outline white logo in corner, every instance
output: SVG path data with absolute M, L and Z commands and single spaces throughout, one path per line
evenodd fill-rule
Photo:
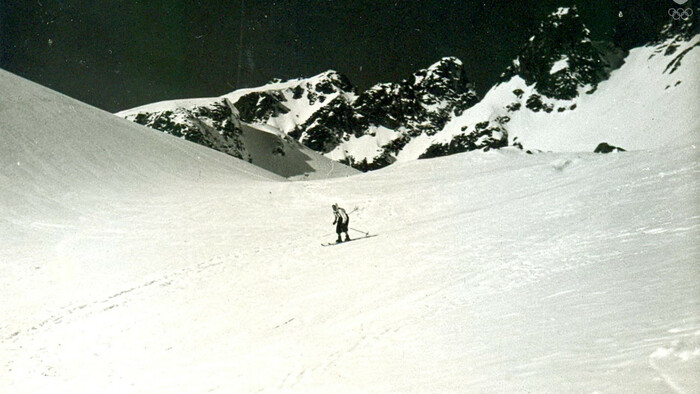
M 684 9 L 680 8 L 676 10 L 672 8 L 668 10 L 669 17 L 670 15 L 674 20 L 678 20 L 683 19 L 684 21 L 688 21 L 692 15 L 694 11 L 690 8 Z

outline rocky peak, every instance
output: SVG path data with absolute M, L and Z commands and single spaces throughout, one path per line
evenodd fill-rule
M 590 30 L 583 24 L 575 6 L 570 7 L 561 7 L 546 17 L 540 24 L 534 34 L 522 48 L 519 57 L 511 64 L 503 75 L 505 81 L 517 75 L 525 80 L 528 85 L 536 84 L 537 91 L 544 96 L 558 99 L 569 100 L 578 96 L 578 89 L 586 87 L 590 91 L 594 90 L 598 83 L 609 75 L 609 68 L 603 60 L 601 54 L 590 39 Z
M 333 70 L 329 70 L 313 77 L 282 82 L 276 82 L 242 95 L 238 95 L 234 105 L 240 110 L 242 121 L 249 123 L 264 123 L 271 119 L 290 112 L 291 102 L 295 102 L 294 107 L 321 107 L 339 95 L 354 95 L 355 88 L 346 76 Z
M 228 99 L 224 98 L 206 105 L 196 106 L 190 108 L 176 107 L 168 110 L 149 112 L 140 112 L 125 116 L 126 119 L 163 132 L 225 153 L 241 159 L 247 159 L 248 155 L 241 141 L 241 126 L 239 112 Z
M 311 115 L 311 117 L 303 124 L 299 126 L 289 135 L 308 147 L 319 152 L 325 153 L 329 152 L 342 142 L 343 138 L 348 136 L 357 134 L 362 128 L 354 117 L 355 113 L 350 102 L 344 96 L 340 95 L 323 107 Z
M 418 71 L 412 75 L 413 76 L 406 81 L 416 89 L 435 95 L 442 95 L 450 93 L 455 94 L 461 94 L 473 89 L 473 86 L 467 78 L 463 63 L 458 59 L 454 57 L 445 57 L 429 67 Z
M 376 125 L 394 129 L 402 126 L 416 134 L 432 128 L 436 130 L 441 128 L 453 113 L 460 113 L 478 101 L 473 85 L 468 79 L 462 63 L 459 59 L 452 57 L 446 57 L 425 69 L 421 69 L 399 83 L 386 83 L 376 85 L 359 95 L 354 105 L 360 117 L 370 125 Z
M 311 148 L 326 153 L 330 152 L 353 137 L 360 138 L 367 135 L 372 138 L 377 127 L 396 131 L 400 133 L 397 143 L 391 142 L 381 147 L 377 157 L 357 163 L 352 157 L 346 157 L 347 163 L 365 170 L 382 167 L 391 163 L 400 148 L 397 144 L 405 144 L 411 139 L 420 135 L 433 135 L 440 131 L 448 121 L 476 103 L 478 99 L 472 84 L 468 79 L 462 63 L 458 58 L 446 57 L 426 68 L 418 71 L 398 83 L 383 83 L 377 84 L 356 96 L 351 97 L 340 95 L 316 112 L 304 122 L 298 125 L 290 135 Z M 344 86 L 343 79 L 332 71 L 320 78 L 333 81 L 333 86 Z
M 314 88 L 317 92 L 326 94 L 339 93 L 355 93 L 356 89 L 352 84 L 348 77 L 334 70 L 329 70 L 316 76 L 311 80 L 315 80 Z
M 409 95 L 404 86 L 394 83 L 382 83 L 374 86 L 359 95 L 355 101 L 353 106 L 355 109 L 359 123 L 366 127 L 371 125 L 382 126 L 392 129 L 400 127 L 408 115 L 416 111 L 418 108 L 416 101 L 407 97 Z

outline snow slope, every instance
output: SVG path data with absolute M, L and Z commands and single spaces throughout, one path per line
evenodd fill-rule
M 0 100 L 1 216 L 0 281 L 0 389 L 14 393 L 57 392 L 602 392 L 695 392 L 700 385 L 700 296 L 698 178 L 698 151 L 692 146 L 603 155 L 588 153 L 547 153 L 528 155 L 512 148 L 403 163 L 355 177 L 290 183 L 238 160 L 138 126 L 0 72 L 0 78 L 5 94 Z M 350 227 L 380 234 L 375 238 L 324 248 L 319 243 L 333 238 L 331 205 L 334 201 L 352 212 Z M 80 120 L 87 117 L 93 126 L 85 130 Z
M 243 188 L 249 183 L 283 179 L 257 167 L 223 154 L 132 123 L 0 70 L 0 89 L 3 93 L 0 103 L 0 218 L 0 272 L 2 316 L 10 316 L 19 311 L 32 312 L 62 301 L 63 283 L 56 279 L 82 270 L 90 277 L 90 270 L 64 254 L 77 247 L 70 246 L 68 239 L 91 220 L 93 214 L 107 213 L 123 218 L 153 202 L 162 196 L 229 182 Z M 128 228 L 118 229 L 110 223 L 102 223 L 100 229 L 113 237 L 126 236 L 132 231 Z M 35 298 L 24 291 L 27 285 L 45 292 L 48 297 Z M 148 214 L 153 218 L 161 218 L 157 209 Z M 104 249 L 101 253 L 114 254 L 114 250 Z M 118 271 L 122 268 L 115 266 L 108 269 Z M 108 273 L 95 271 L 95 276 Z M 119 264 L 129 264 L 128 259 Z
M 335 177 L 351 176 L 359 173 L 359 171 L 330 159 L 292 139 L 273 127 L 262 125 L 249 125 L 241 122 L 242 133 L 241 141 L 249 158 L 249 162 L 273 173 L 292 180 L 302 179 L 307 180 Z

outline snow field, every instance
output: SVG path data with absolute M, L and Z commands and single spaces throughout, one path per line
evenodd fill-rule
M 294 391 L 301 392 L 692 392 L 697 385 L 700 339 L 698 247 L 697 150 L 692 148 L 605 155 L 583 154 L 524 154 L 513 150 L 467 154 L 396 165 L 377 172 L 347 178 L 305 182 L 202 183 L 178 190 L 162 188 L 149 200 L 110 197 L 61 243 L 36 244 L 32 252 L 48 258 L 34 263 L 48 268 L 58 255 L 76 268 L 52 279 L 49 287 L 37 288 L 20 274 L 6 273 L 17 286 L 13 292 L 50 306 L 41 312 L 14 310 L 2 328 L 1 385 L 12 392 Z M 334 239 L 330 205 L 335 201 L 351 212 L 351 227 L 373 231 L 378 237 L 323 249 L 319 242 Z

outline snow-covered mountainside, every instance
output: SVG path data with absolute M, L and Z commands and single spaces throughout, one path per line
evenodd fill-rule
M 447 57 L 398 83 L 382 83 L 358 94 L 346 78 L 332 70 L 311 78 L 275 83 L 258 88 L 235 91 L 221 98 L 166 102 L 125 111 L 118 115 L 164 131 L 185 127 L 180 112 L 188 112 L 194 118 L 202 118 L 196 109 L 203 106 L 228 108 L 219 103 L 227 99 L 238 109 L 244 122 L 272 127 L 330 158 L 363 170 L 377 169 L 396 162 L 441 156 L 462 152 L 515 146 L 527 150 L 592 151 L 602 142 L 628 149 L 638 149 L 695 142 L 700 128 L 700 113 L 696 103 L 700 97 L 700 58 L 695 20 L 671 23 L 659 36 L 657 41 L 625 53 L 610 43 L 591 41 L 591 31 L 582 23 L 575 6 L 558 9 L 542 21 L 533 36 L 523 45 L 520 54 L 504 72 L 501 81 L 479 100 L 459 59 Z M 217 140 L 229 132 L 220 126 Z M 159 123 L 150 119 L 164 119 Z M 207 125 L 215 123 L 204 119 Z
M 185 111 L 193 117 L 200 117 L 201 108 L 224 106 L 223 101 L 228 100 L 239 112 L 240 122 L 271 126 L 287 134 L 292 132 L 299 124 L 306 122 L 311 115 L 327 105 L 332 101 L 339 98 L 353 102 L 355 95 L 354 88 L 346 77 L 334 71 L 328 71 L 310 78 L 289 80 L 285 82 L 274 82 L 260 87 L 237 90 L 219 98 L 205 98 L 167 101 L 146 105 L 117 113 L 117 115 L 157 129 L 159 125 L 147 120 L 147 118 L 162 117 L 175 124 L 183 124 L 183 119 L 174 114 L 178 111 Z
M 351 103 L 336 103 L 337 107 L 325 109 L 315 114 L 304 124 L 299 126 L 293 135 L 306 145 L 325 153 L 331 158 L 364 170 L 380 168 L 395 162 L 397 155 L 409 141 L 420 136 L 432 136 L 439 132 L 447 122 L 478 102 L 478 98 L 460 60 L 452 57 L 446 57 L 426 69 L 419 71 L 399 83 L 378 84 L 363 92 Z
M 330 71 L 309 79 L 273 83 L 262 88 L 239 90 L 219 98 L 168 101 L 152 104 L 121 112 L 116 115 L 132 121 L 228 154 L 286 177 L 300 177 L 308 178 L 327 177 L 330 172 L 336 175 L 349 175 L 357 172 L 340 164 L 334 164 L 314 150 L 290 138 L 287 134 L 330 101 L 342 98 L 351 98 L 354 94 L 351 86 L 344 77 L 337 73 Z
M 521 49 L 520 54 L 505 71 L 502 76 L 504 82 L 515 80 L 522 82 L 508 91 L 508 97 L 494 96 L 492 90 L 479 103 L 454 117 L 434 136 L 422 136 L 409 142 L 398 156 L 398 160 L 410 160 L 435 157 L 473 150 L 503 147 L 514 143 L 513 133 L 518 134 L 518 127 L 512 127 L 512 112 L 523 110 L 548 113 L 569 111 L 576 109 L 576 98 L 583 94 L 593 94 L 599 83 L 609 76 L 612 69 L 619 65 L 622 53 L 611 45 L 591 42 L 589 29 L 582 23 L 575 7 L 558 9 L 541 22 L 535 33 Z
M 135 122 L 214 149 L 238 158 L 248 160 L 252 159 L 244 147 L 241 140 L 242 130 L 239 111 L 228 99 L 224 98 L 204 105 L 189 108 L 177 107 L 158 112 L 137 113 L 132 116 L 126 116 L 127 119 Z
M 544 23 L 540 29 L 546 39 L 538 35 L 533 36 L 522 53 L 530 55 L 519 57 L 504 75 L 504 81 L 491 89 L 480 102 L 446 125 L 437 141 L 431 140 L 414 141 L 416 147 L 407 147 L 409 151 L 421 152 L 426 148 L 443 153 L 452 153 L 469 149 L 452 149 L 455 139 L 468 137 L 481 127 L 501 127 L 508 134 L 509 144 L 532 150 L 573 151 L 593 151 L 597 145 L 604 142 L 627 149 L 644 149 L 662 146 L 680 146 L 697 142 L 700 137 L 700 109 L 696 104 L 700 99 L 700 37 L 682 26 L 680 31 L 668 28 L 661 33 L 659 41 L 629 51 L 622 65 L 611 71 L 613 62 L 592 55 L 595 48 L 587 37 L 587 29 L 572 16 L 576 9 L 561 9 Z M 551 31 L 558 28 L 566 31 L 560 34 Z M 403 158 L 412 159 L 418 157 L 414 154 Z M 579 26 L 572 30 L 567 25 Z M 535 59 L 545 59 L 540 64 Z
M 502 77 L 506 81 L 518 76 L 524 80 L 527 85 L 537 85 L 537 93 L 547 98 L 566 100 L 570 100 L 579 96 L 582 90 L 593 93 L 600 81 L 608 77 L 610 70 L 617 65 L 608 63 L 608 53 L 590 39 L 591 31 L 583 24 L 575 7 L 564 7 L 557 10 L 542 21 L 534 34 L 522 48 L 519 55 L 506 70 Z M 553 109 L 534 98 L 530 97 L 527 103 L 529 109 L 549 111 Z
M 9 393 L 300 392 L 636 392 L 695 392 L 700 385 L 700 213 L 696 198 L 700 189 L 698 150 L 692 146 L 600 155 L 592 153 L 542 153 L 530 156 L 515 147 L 396 164 L 379 171 L 350 177 L 292 182 L 229 156 L 126 121 L 0 71 L 0 316 L 0 391 Z M 334 240 L 331 204 L 337 202 L 351 213 L 351 236 L 366 230 L 378 236 L 325 248 L 319 243 Z
M 246 158 L 245 152 L 240 153 L 217 143 L 209 143 L 200 138 L 200 123 L 215 126 L 216 119 L 211 116 L 230 117 L 228 101 L 239 111 L 241 122 L 275 128 L 305 145 L 331 158 L 365 170 L 386 166 L 395 160 L 395 156 L 408 141 L 419 135 L 434 135 L 451 119 L 476 103 L 478 99 L 460 61 L 455 58 L 445 58 L 399 83 L 379 84 L 358 95 L 346 77 L 332 70 L 307 79 L 298 79 L 285 82 L 277 82 L 256 88 L 239 90 L 218 98 L 166 101 L 123 111 L 116 115 L 150 127 L 189 139 L 182 130 L 195 130 L 191 140 L 219 150 L 227 150 L 236 157 Z M 210 138 L 217 140 L 228 134 L 236 134 L 222 127 L 214 127 L 209 133 L 217 131 L 221 134 Z M 497 134 L 496 139 L 506 141 Z

